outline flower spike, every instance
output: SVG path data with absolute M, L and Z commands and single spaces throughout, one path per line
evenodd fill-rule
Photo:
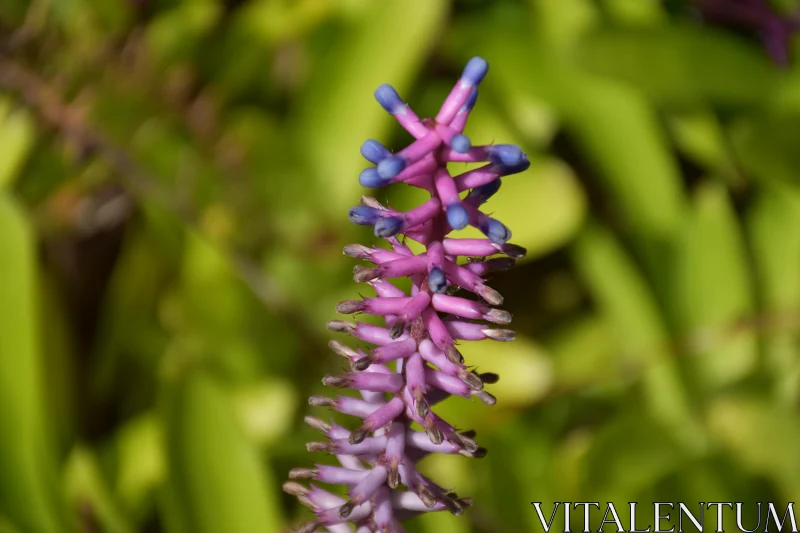
M 400 182 L 425 190 L 431 198 L 407 212 L 397 212 L 366 195 L 347 215 L 354 224 L 373 226 L 374 236 L 388 240 L 388 248 L 351 244 L 344 248 L 345 255 L 368 262 L 354 267 L 354 281 L 370 285 L 377 295 L 339 302 L 336 308 L 340 314 L 366 314 L 384 318 L 382 326 L 360 322 L 332 321 L 327 325 L 331 331 L 346 334 L 370 346 L 352 347 L 336 339 L 328 343 L 332 351 L 347 360 L 348 372 L 323 377 L 325 386 L 358 391 L 361 395 L 311 396 L 309 405 L 324 408 L 361 419 L 352 430 L 309 416 L 305 421 L 328 440 L 307 443 L 308 451 L 335 455 L 342 466 L 318 464 L 291 469 L 284 490 L 312 509 L 316 517 L 300 526 L 299 532 L 405 532 L 400 522 L 424 512 L 448 511 L 458 516 L 473 503 L 423 476 L 415 464 L 431 453 L 457 454 L 478 459 L 488 453 L 475 442 L 475 431 L 459 431 L 434 413 L 437 403 L 451 396 L 477 399 L 491 407 L 497 400 L 486 388 L 499 380 L 498 374 L 469 367 L 457 346 L 458 341 L 488 340 L 513 341 L 515 332 L 506 328 L 513 318 L 509 312 L 496 307 L 503 303 L 502 295 L 485 284 L 484 275 L 509 268 L 526 253 L 524 248 L 508 243 L 512 233 L 504 224 L 480 211 L 481 205 L 500 190 L 501 177 L 524 171 L 530 164 L 525 153 L 517 146 L 505 144 L 474 146 L 462 130 L 476 101 L 480 84 L 488 72 L 488 63 L 482 58 L 472 58 L 435 118 L 420 120 L 390 85 L 381 85 L 375 92 L 376 101 L 416 138 L 409 146 L 394 153 L 376 140 L 367 140 L 361 147 L 361 155 L 373 165 L 360 173 L 359 182 L 366 188 L 377 188 Z M 487 165 L 453 177 L 445 167 L 450 161 L 483 162 Z M 344 498 L 314 486 L 306 487 L 297 480 L 344 485 Z M 460 239 L 448 235 L 469 226 L 477 227 L 486 239 Z M 410 277 L 412 289 L 407 293 L 389 280 Z M 423 244 L 425 251 L 416 255 L 405 243 L 406 238 Z M 411 429 L 415 422 L 423 431 Z

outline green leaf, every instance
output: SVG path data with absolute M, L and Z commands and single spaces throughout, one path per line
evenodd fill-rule
M 765 361 L 774 377 L 779 398 L 787 405 L 794 405 L 800 395 L 800 353 L 797 330 L 784 327 L 800 306 L 800 215 L 800 194 L 788 187 L 767 187 L 758 197 L 747 214 L 747 224 L 759 292 L 762 304 L 761 311 L 766 329 L 763 333 L 764 341 Z
M 737 168 L 730 152 L 725 134 L 717 117 L 711 112 L 704 109 L 674 113 L 668 117 L 670 132 L 679 149 L 696 163 L 703 166 L 709 171 L 737 184 L 741 179 Z
M 72 450 L 65 467 L 66 489 L 75 507 L 79 508 L 88 506 L 92 511 L 103 531 L 111 533 L 127 533 L 135 531 L 134 527 L 121 512 L 111 493 L 100 469 L 97 458 L 88 448 L 79 446 Z
M 577 96 L 569 116 L 569 126 L 584 154 L 595 165 L 612 202 L 620 208 L 625 222 L 632 233 L 657 242 L 668 242 L 678 228 L 685 209 L 685 198 L 677 165 L 668 150 L 666 138 L 650 105 L 637 93 L 617 84 L 594 82 L 577 77 L 572 82 L 584 86 L 587 91 Z
M 800 112 L 793 110 L 781 113 L 771 112 L 752 117 L 743 118 L 735 121 L 731 129 L 731 140 L 739 160 L 745 171 L 766 182 L 783 181 L 800 187 L 800 178 L 797 169 L 800 165 L 800 153 L 796 148 L 796 141 L 800 134 Z
M 149 51 L 156 59 L 165 63 L 169 63 L 188 58 L 196 49 L 202 37 L 212 30 L 222 13 L 221 5 L 214 0 L 194 0 L 181 3 L 177 6 L 165 12 L 146 26 L 146 40 Z
M 721 443 L 737 461 L 738 466 L 752 474 L 766 477 L 775 483 L 779 489 L 781 498 L 792 501 L 800 489 L 800 483 L 796 474 L 800 468 L 800 454 L 796 445 L 800 440 L 800 422 L 793 408 L 783 408 L 762 399 L 750 397 L 721 398 L 708 411 L 708 421 L 710 428 Z
M 28 113 L 20 109 L 11 109 L 12 104 L 8 99 L 0 97 L 0 148 L 0 186 L 0 190 L 11 186 L 18 175 L 22 165 L 33 146 L 35 133 L 33 121 Z
M 579 319 L 556 331 L 548 340 L 546 346 L 549 352 L 553 354 L 554 362 L 554 381 L 557 388 L 565 390 L 576 390 L 611 381 L 620 377 L 624 369 L 615 354 L 615 337 L 610 323 L 602 317 L 593 316 Z
M 174 532 L 186 531 L 216 533 L 224 531 L 234 533 L 277 531 L 283 524 L 277 490 L 278 484 L 257 454 L 253 445 L 245 438 L 227 397 L 217 384 L 201 370 L 193 369 L 167 382 L 164 399 L 163 422 L 170 476 L 169 481 L 173 514 L 179 515 L 183 529 Z
M 136 519 L 143 519 L 148 511 L 152 511 L 155 488 L 164 483 L 167 474 L 165 462 L 163 437 L 159 421 L 154 413 L 148 412 L 129 421 L 120 428 L 116 435 L 114 443 L 117 460 L 116 476 L 114 486 L 114 492 L 123 506 Z
M 585 38 L 576 54 L 589 72 L 606 76 L 628 83 L 649 97 L 667 103 L 684 103 L 708 102 L 721 105 L 739 105 L 758 104 L 777 87 L 781 75 L 759 49 L 726 32 L 705 27 L 666 26 L 631 29 L 604 28 L 593 32 Z
M 574 246 L 575 266 L 589 289 L 600 311 L 612 326 L 623 364 L 640 371 L 645 402 L 652 417 L 671 431 L 674 438 L 689 450 L 698 451 L 705 447 L 705 440 L 698 424 L 691 414 L 687 396 L 679 377 L 675 355 L 670 348 L 668 332 L 649 288 L 633 262 L 608 230 L 593 223 L 580 235 Z
M 735 328 L 736 322 L 752 314 L 753 308 L 749 269 L 737 219 L 723 185 L 706 183 L 697 191 L 692 212 L 688 218 L 673 258 L 672 314 L 683 335 L 687 337 L 691 350 L 698 355 L 690 360 L 704 388 L 713 389 L 741 379 L 753 369 L 757 358 L 755 334 L 751 330 Z
M 4 515 L 19 528 L 26 531 L 56 532 L 65 531 L 66 525 L 62 505 L 53 490 L 56 486 L 56 461 L 46 427 L 42 362 L 38 340 L 36 303 L 37 299 L 35 249 L 34 237 L 24 215 L 12 200 L 0 194 L 0 255 L 3 259 L 3 273 L 0 277 L 0 341 L 0 515 Z
M 344 30 L 342 39 L 318 58 L 319 68 L 309 84 L 310 90 L 305 96 L 305 104 L 300 116 L 295 119 L 298 143 L 302 143 L 303 151 L 314 174 L 315 194 L 328 199 L 326 207 L 338 216 L 359 196 L 361 188 L 357 180 L 359 171 L 367 165 L 359 153 L 359 147 L 368 138 L 382 138 L 388 130 L 399 131 L 399 127 L 372 97 L 374 90 L 383 83 L 392 84 L 404 98 L 443 24 L 447 5 L 444 0 L 389 0 L 370 4 Z
M 680 449 L 661 425 L 646 414 L 634 407 L 601 428 L 593 440 L 591 448 L 585 460 L 586 471 L 586 482 L 591 495 L 611 500 L 636 501 L 638 493 L 654 485 L 674 469 L 678 468 L 684 458 Z

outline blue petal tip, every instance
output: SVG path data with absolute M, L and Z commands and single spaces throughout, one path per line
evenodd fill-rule
M 487 218 L 484 224 L 481 225 L 480 230 L 494 243 L 498 245 L 504 245 L 511 237 L 511 232 L 507 227 L 497 220 L 492 218 Z
M 527 157 L 520 147 L 508 144 L 492 145 L 488 150 L 489 160 L 495 164 L 510 167 L 514 167 L 521 164 L 528 159 Z
M 470 191 L 467 197 L 470 198 L 478 198 L 481 204 L 486 201 L 498 191 L 501 185 L 501 180 L 498 178 L 486 184 L 476 187 Z
M 380 219 L 381 211 L 371 207 L 361 205 L 352 208 L 349 210 L 348 215 L 350 221 L 356 224 L 363 225 L 375 225 Z
M 428 277 L 428 282 L 429 288 L 433 293 L 442 294 L 446 292 L 447 286 L 447 282 L 445 274 L 443 270 L 437 267 L 435 267 L 430 270 Z
M 470 111 L 475 105 L 478 97 L 478 90 L 476 86 L 472 90 L 467 100 L 462 107 L 461 111 L 466 112 Z
M 461 78 L 463 80 L 474 86 L 477 86 L 487 74 L 489 66 L 487 61 L 480 57 L 474 57 L 469 60 L 463 71 Z
M 375 167 L 369 167 L 361 172 L 359 176 L 359 182 L 363 187 L 370 188 L 380 188 L 390 184 L 391 180 L 382 178 Z
M 452 149 L 457 152 L 462 154 L 468 152 L 471 146 L 471 142 L 467 135 L 459 134 L 454 136 L 451 140 L 450 144 Z
M 522 172 L 526 170 L 530 167 L 530 162 L 524 153 L 522 158 L 517 164 L 513 165 L 500 165 L 499 169 L 503 175 L 509 175 L 518 173 Z
M 377 164 L 383 159 L 391 155 L 388 149 L 387 149 L 377 140 L 370 139 L 370 140 L 365 141 L 361 147 L 360 151 L 363 157 L 372 163 Z
M 390 216 L 379 220 L 374 227 L 374 236 L 386 238 L 394 236 L 403 229 L 404 222 L 403 218 L 396 216 Z
M 378 163 L 377 172 L 380 177 L 384 179 L 391 179 L 398 175 L 406 166 L 406 162 L 401 156 L 389 156 Z
M 459 203 L 457 204 L 452 204 L 447 207 L 446 212 L 447 219 L 449 224 L 453 229 L 458 230 L 462 229 L 468 225 L 469 221 L 469 216 L 465 207 Z
M 394 114 L 401 110 L 404 103 L 403 101 L 397 92 L 391 85 L 383 84 L 374 93 L 376 99 L 381 106 L 389 113 Z

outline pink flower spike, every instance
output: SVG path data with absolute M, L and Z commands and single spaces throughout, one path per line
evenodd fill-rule
M 417 274 L 423 274 L 426 270 L 426 258 L 423 256 L 416 256 L 414 257 L 399 259 L 383 263 L 379 268 L 382 277 L 391 278 L 405 277 Z
M 332 449 L 328 450 L 336 454 L 359 455 L 374 455 L 382 453 L 385 449 L 386 443 L 386 437 L 371 437 L 357 444 L 351 444 L 348 439 L 337 439 L 333 440 L 327 445 Z
M 454 395 L 465 397 L 470 397 L 470 389 L 464 382 L 456 377 L 435 370 L 431 368 L 425 368 L 425 379 L 427 383 L 439 389 Z
M 467 322 L 458 320 L 446 320 L 444 323 L 448 332 L 453 338 L 473 341 L 486 339 L 487 337 L 483 332 L 486 328 L 485 324 Z
M 375 349 L 371 352 L 370 357 L 375 363 L 387 363 L 402 358 L 406 358 L 415 352 L 417 348 L 417 342 L 409 338 L 401 341 L 397 341 Z
M 514 259 L 506 257 L 500 257 L 483 261 L 477 261 L 468 263 L 463 265 L 463 268 L 476 275 L 482 277 L 492 272 L 508 270 L 514 266 L 516 262 Z
M 389 487 L 395 489 L 400 484 L 399 465 L 403 462 L 405 453 L 405 433 L 406 431 L 405 424 L 401 422 L 394 422 L 391 426 L 387 438 L 387 445 L 385 455 L 387 464 Z
M 405 407 L 403 400 L 399 397 L 395 397 L 382 407 L 369 415 L 365 420 L 364 426 L 365 425 L 369 427 L 371 431 L 387 426 L 390 422 L 399 416 L 403 411 Z
M 411 446 L 424 451 L 448 454 L 457 454 L 461 452 L 461 449 L 457 446 L 448 441 L 444 441 L 439 444 L 433 444 L 425 433 L 415 432 L 406 432 L 406 442 L 407 446 Z
M 407 362 L 405 370 L 407 387 L 412 394 L 412 397 L 417 389 L 425 393 L 426 387 L 425 388 L 424 366 L 421 356 L 417 353 L 410 356 Z
M 482 319 L 489 308 L 477 302 L 458 297 L 441 294 L 435 294 L 432 299 L 433 306 L 438 311 L 455 315 L 463 318 L 472 319 Z
M 335 484 L 355 485 L 365 478 L 368 472 L 363 470 L 354 470 L 345 468 L 326 465 L 316 465 L 316 472 L 315 479 L 324 483 Z
M 379 405 L 355 398 L 347 396 L 337 396 L 335 406 L 332 407 L 338 412 L 361 418 L 365 418 L 381 407 Z
M 434 217 L 441 210 L 441 205 L 440 200 L 434 197 L 423 204 L 409 211 L 402 215 L 406 222 L 406 228 L 414 228 Z
M 428 331 L 430 338 L 436 346 L 444 351 L 449 346 L 453 346 L 453 340 L 443 321 L 433 309 L 426 309 L 422 315 L 423 323 Z
M 346 517 L 341 516 L 341 505 L 317 511 L 317 519 L 329 529 L 333 526 L 352 521 L 360 521 L 370 516 L 373 511 L 373 504 L 368 501 L 356 506 L 350 511 Z
M 462 256 L 485 257 L 501 253 L 501 247 L 486 239 L 461 239 L 445 238 L 443 241 L 443 247 L 446 254 L 453 256 Z
M 450 128 L 458 132 L 462 132 L 464 129 L 468 118 L 473 107 L 477 100 L 478 94 L 478 90 L 477 87 L 472 89 L 467 101 L 457 112 L 454 118 L 449 124 Z
M 349 373 L 347 376 L 351 387 L 356 389 L 369 391 L 395 393 L 400 391 L 404 384 L 403 377 L 393 373 L 386 374 L 378 373 Z
M 358 504 L 367 500 L 372 497 L 379 488 L 383 485 L 386 480 L 388 472 L 385 467 L 377 466 L 366 476 L 350 491 L 351 503 Z
M 469 62 L 435 119 L 420 120 L 390 85 L 380 86 L 375 95 L 378 102 L 412 133 L 416 140 L 395 153 L 378 141 L 370 139 L 361 145 L 361 155 L 374 165 L 361 171 L 358 181 L 367 188 L 383 187 L 399 181 L 429 192 L 429 200 L 403 213 L 387 207 L 373 197 L 365 196 L 347 214 L 352 223 L 372 227 L 374 236 L 387 240 L 391 249 L 353 244 L 344 247 L 345 255 L 375 264 L 355 266 L 353 280 L 371 285 L 376 296 L 340 302 L 336 309 L 342 313 L 362 313 L 382 318 L 385 326 L 335 320 L 328 323 L 330 331 L 344 333 L 371 345 L 361 349 L 333 340 L 328 346 L 348 363 L 352 372 L 324 377 L 324 385 L 356 389 L 363 398 L 314 396 L 308 401 L 314 407 L 327 407 L 359 419 L 359 426 L 352 430 L 310 416 L 305 421 L 330 440 L 306 444 L 309 451 L 333 454 L 342 467 L 293 468 L 291 479 L 315 479 L 345 485 L 351 498 L 348 502 L 313 486 L 309 489 L 293 481 L 283 487 L 318 515 L 298 529 L 304 533 L 325 529 L 331 533 L 405 533 L 400 521 L 426 511 L 447 510 L 458 516 L 472 501 L 460 498 L 420 474 L 415 464 L 431 453 L 449 453 L 477 459 L 487 454 L 474 440 L 474 432 L 459 432 L 435 413 L 431 407 L 451 395 L 474 396 L 490 406 L 497 401 L 483 386 L 497 382 L 497 374 L 468 371 L 454 339 L 507 341 L 514 338 L 514 331 L 490 326 L 509 323 L 512 315 L 498 308 L 503 297 L 484 283 L 484 274 L 509 267 L 526 253 L 523 248 L 507 243 L 512 233 L 502 223 L 480 212 L 481 206 L 501 189 L 501 176 L 523 171 L 531 165 L 521 148 L 503 143 L 474 147 L 462 130 L 478 96 L 477 87 L 487 72 L 486 61 L 476 57 Z M 447 161 L 487 161 L 491 164 L 452 178 L 447 170 Z M 463 228 L 472 223 L 489 239 L 448 239 L 451 230 Z M 480 300 L 451 296 L 460 287 L 479 296 Z M 417 256 L 408 246 L 414 240 L 425 249 Z M 395 285 L 390 279 L 405 277 L 409 285 Z M 425 432 L 411 430 L 412 423 L 418 423 Z M 501 254 L 506 255 L 478 262 L 474 258 L 487 258 Z M 458 193 L 469 190 L 462 199 Z
M 450 148 L 442 149 L 440 156 L 443 159 L 448 162 L 463 162 L 470 163 L 485 162 L 489 161 L 488 151 L 491 145 L 484 145 L 482 146 L 473 146 L 465 153 L 458 152 Z
M 426 156 L 415 162 L 409 165 L 393 178 L 393 182 L 397 182 L 404 181 L 409 182 L 419 177 L 431 175 L 439 166 L 435 158 L 431 155 L 426 155 Z
M 388 329 L 363 323 L 358 323 L 354 331 L 353 336 L 365 342 L 381 346 L 388 344 L 397 340 L 392 338 Z
M 492 163 L 459 175 L 454 178 L 457 190 L 460 192 L 484 185 L 493 181 L 501 176 L 501 171 L 500 173 Z
M 399 314 L 406 304 L 412 300 L 412 297 L 405 296 L 403 297 L 388 297 L 366 298 L 363 299 L 363 311 L 370 314 L 377 315 L 395 315 Z
M 409 324 L 415 320 L 427 308 L 428 308 L 431 302 L 431 295 L 426 292 L 420 292 L 407 303 L 399 314 L 399 317 L 407 324 Z
M 370 284 L 375 290 L 378 296 L 382 298 L 396 298 L 407 297 L 406 293 L 389 282 L 385 280 L 373 280 Z
M 442 371 L 455 376 L 461 368 L 449 360 L 448 360 L 443 351 L 439 350 L 429 339 L 424 339 L 419 346 L 419 353 L 424 360 L 434 365 Z
M 415 141 L 406 148 L 395 154 L 406 162 L 406 166 L 410 165 L 420 160 L 432 152 L 442 144 L 442 138 L 434 131 L 429 131 L 429 133 L 424 137 Z
M 377 528 L 377 533 L 400 533 L 397 527 L 395 527 L 394 514 L 388 489 L 381 489 L 376 494 L 374 500 L 375 511 L 374 514 L 375 523 Z

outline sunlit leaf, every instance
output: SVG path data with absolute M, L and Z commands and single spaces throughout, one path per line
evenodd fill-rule
M 20 169 L 34 143 L 34 126 L 31 118 L 26 111 L 19 109 L 12 109 L 11 103 L 6 99 L 0 97 L 0 147 L 2 147 L 2 157 L 0 157 L 0 189 L 11 186 L 18 177 Z
M 794 474 L 800 466 L 800 455 L 793 443 L 800 441 L 800 426 L 795 412 L 769 404 L 760 399 L 748 397 L 720 398 L 712 407 L 708 414 L 708 422 L 715 435 L 730 453 L 736 458 L 739 465 L 751 473 L 766 476 L 777 484 L 782 498 L 790 500 L 797 494 L 800 489 L 797 478 Z
M 669 347 L 669 337 L 662 317 L 649 289 L 634 264 L 609 232 L 596 224 L 587 228 L 575 244 L 574 255 L 577 268 L 591 292 L 600 310 L 612 326 L 623 363 L 637 370 L 641 377 L 645 402 L 653 418 L 670 429 L 676 439 L 689 449 L 698 450 L 703 448 L 705 444 L 701 429 L 690 411 L 685 386 L 680 380 L 674 353 Z
M 21 529 L 35 531 L 62 531 L 67 527 L 61 503 L 54 492 L 56 460 L 46 425 L 42 377 L 44 373 L 40 352 L 36 313 L 36 272 L 34 236 L 23 213 L 17 204 L 6 196 L 0 195 L 0 257 L 4 258 L 3 274 L 0 278 L 0 301 L 5 302 L 0 308 L 0 406 L 0 486 L 0 512 Z
M 788 326 L 800 305 L 800 204 L 800 196 L 796 191 L 784 186 L 767 188 L 752 206 L 747 218 L 749 236 L 753 252 L 754 267 L 762 304 L 761 311 L 765 316 L 761 322 L 765 327 L 763 334 L 766 362 L 775 377 L 779 396 L 789 405 L 793 405 L 800 394 L 800 355 L 797 332 Z
M 201 532 L 235 531 L 243 533 L 252 532 L 277 531 L 283 524 L 277 494 L 278 484 L 257 454 L 253 445 L 245 438 L 227 397 L 211 378 L 199 371 L 191 371 L 186 375 L 177 377 L 167 386 L 163 420 L 170 476 L 169 481 L 174 503 L 187 530 Z
M 76 447 L 69 456 L 65 468 L 65 478 L 66 490 L 75 507 L 79 508 L 90 509 L 92 514 L 105 531 L 112 533 L 127 533 L 135 531 L 134 527 L 121 512 L 111 493 L 98 464 L 97 459 L 91 451 L 82 447 Z
M 712 388 L 728 384 L 742 378 L 750 372 L 756 363 L 755 335 L 751 329 L 737 327 L 737 322 L 750 316 L 753 310 L 749 271 L 740 229 L 726 191 L 719 185 L 706 185 L 697 191 L 693 212 L 687 221 L 674 257 L 673 318 L 678 324 L 691 352 L 697 354 L 691 361 L 705 387 Z
M 594 32 L 587 37 L 578 53 L 582 63 L 591 72 L 607 75 L 631 84 L 652 98 L 668 102 L 709 102 L 722 105 L 742 105 L 759 103 L 780 80 L 779 72 L 760 50 L 724 32 L 705 28 L 672 25 L 637 29 L 604 29 Z

